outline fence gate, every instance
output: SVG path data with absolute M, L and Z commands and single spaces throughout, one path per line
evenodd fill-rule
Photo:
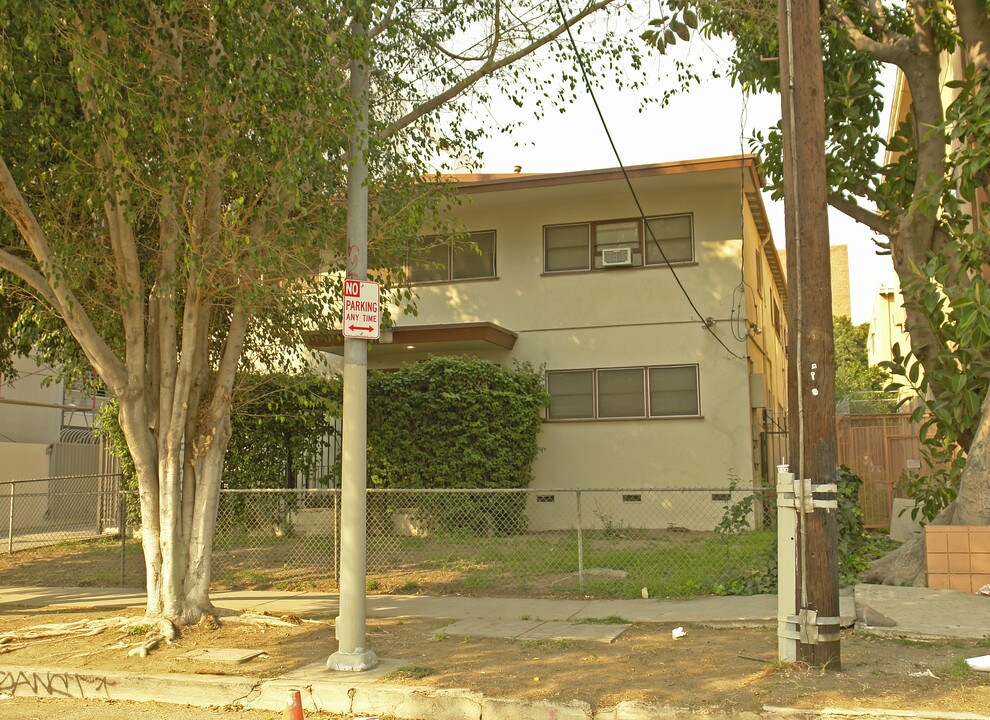
M 760 442 L 761 484 L 765 487 L 776 487 L 776 467 L 786 460 L 788 453 L 788 434 L 786 416 L 772 414 L 768 409 L 763 408 L 761 421 Z
M 890 524 L 893 498 L 904 496 L 902 480 L 905 476 L 924 467 L 921 444 L 917 429 L 908 414 L 887 414 L 883 415 L 837 416 L 837 434 L 839 463 L 847 466 L 864 480 L 860 492 L 860 502 L 864 515 L 864 525 L 873 528 L 888 528 Z

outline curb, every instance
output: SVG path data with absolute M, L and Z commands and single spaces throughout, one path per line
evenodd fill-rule
M 390 716 L 407 720 L 515 720 L 606 720 L 758 720 L 770 718 L 785 720 L 990 720 L 990 716 L 971 713 L 875 709 L 807 709 L 765 706 L 761 712 L 681 708 L 653 705 L 636 701 L 623 701 L 612 707 L 594 709 L 587 702 L 526 701 L 487 697 L 473 690 L 380 684 L 361 685 L 309 677 L 262 679 L 243 677 L 183 674 L 151 675 L 129 672 L 82 671 L 77 668 L 41 668 L 22 666 L 0 666 L 0 693 L 16 697 L 104 700 L 148 701 L 204 707 L 235 706 L 250 709 L 283 711 L 287 689 L 299 689 L 304 710 L 350 715 Z

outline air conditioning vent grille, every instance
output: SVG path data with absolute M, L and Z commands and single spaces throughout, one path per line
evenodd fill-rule
M 632 248 L 611 248 L 609 249 L 603 249 L 601 252 L 603 267 L 628 266 L 632 264 Z

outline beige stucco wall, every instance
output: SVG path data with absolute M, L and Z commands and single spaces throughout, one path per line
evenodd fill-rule
M 554 370 L 689 364 L 698 364 L 701 418 L 545 422 L 540 439 L 543 450 L 535 462 L 533 488 L 723 488 L 734 474 L 743 486 L 753 483 L 756 463 L 747 338 L 741 269 L 744 227 L 754 254 L 758 242 L 749 209 L 740 200 L 740 169 L 638 179 L 636 185 L 646 215 L 693 213 L 696 263 L 675 268 L 699 312 L 691 308 L 667 267 L 618 268 L 597 272 L 543 274 L 543 226 L 552 224 L 631 218 L 638 213 L 622 180 L 472 194 L 457 215 L 469 231 L 496 231 L 496 279 L 417 286 L 418 318 L 400 320 L 400 325 L 491 321 L 519 334 L 513 351 L 493 349 L 472 353 L 503 364 L 516 359 Z M 707 492 L 697 492 L 675 501 L 673 496 L 645 498 L 637 507 L 616 507 L 617 517 L 651 526 L 711 527 L 723 509 Z M 401 355 L 370 350 L 370 367 L 388 367 L 422 359 L 432 352 L 427 345 Z M 565 516 L 560 505 L 531 506 L 531 516 L 541 528 Z M 738 358 L 734 357 L 705 330 L 703 317 L 713 318 L 712 329 Z M 765 270 L 767 299 L 774 294 L 769 266 Z M 770 398 L 781 391 L 770 367 Z M 769 365 L 780 360 L 780 353 L 773 349 Z M 769 315 L 759 298 L 754 305 Z
M 23 480 L 35 478 L 47 478 L 49 474 L 49 464 L 48 445 L 42 444 L 0 442 L 0 517 L 1 521 L 0 542 L 5 542 L 9 517 L 11 486 L 3 483 L 12 480 Z M 38 482 L 16 483 L 14 490 L 14 519 L 13 526 L 15 530 L 41 526 L 44 522 L 44 516 L 47 506 L 48 480 L 43 480 Z
M 35 443 L 51 443 L 58 441 L 61 422 L 61 411 L 57 409 L 9 403 L 0 403 L 0 442 Z M 14 363 L 19 377 L 12 381 L 4 377 L 0 389 L 0 399 L 55 405 L 60 405 L 63 400 L 61 383 L 53 383 L 47 387 L 43 387 L 41 381 L 52 373 L 46 368 L 40 367 L 32 360 L 27 358 L 16 358 Z
M 903 306 L 903 297 L 899 289 L 893 285 L 879 289 L 874 301 L 867 344 L 868 363 L 872 366 L 884 361 L 891 361 L 893 357 L 893 346 L 897 344 L 902 355 L 910 351 L 910 338 L 906 331 L 906 318 Z

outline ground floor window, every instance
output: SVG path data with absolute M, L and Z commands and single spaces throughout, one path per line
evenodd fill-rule
M 547 415 L 549 420 L 638 419 L 700 416 L 699 372 L 697 365 L 678 365 L 546 371 L 547 385 L 551 400 Z

